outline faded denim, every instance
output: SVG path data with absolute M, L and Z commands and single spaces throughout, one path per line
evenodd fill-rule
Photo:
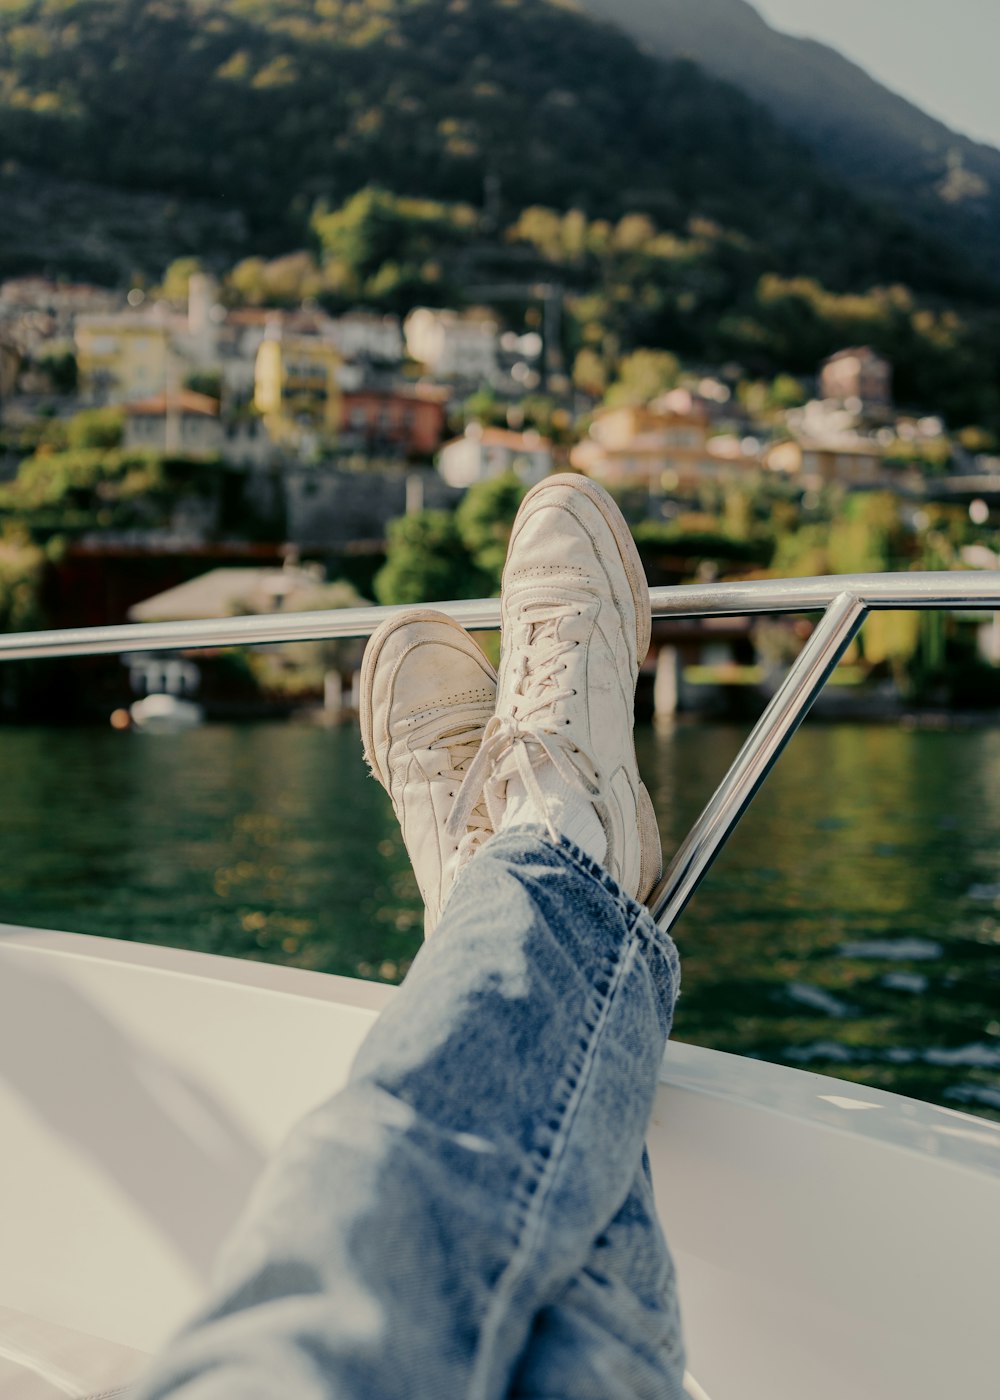
M 493 838 L 459 877 L 440 924 L 358 1053 L 347 1087 L 303 1121 L 266 1172 L 228 1249 L 212 1303 L 160 1356 L 137 1393 L 144 1400 L 494 1400 L 681 1400 L 683 1356 L 672 1263 L 657 1223 L 643 1141 L 680 978 L 676 950 L 642 907 L 621 893 L 607 872 L 573 845 L 521 827 Z

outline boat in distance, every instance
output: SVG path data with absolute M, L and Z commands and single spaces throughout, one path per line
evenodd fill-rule
M 0 924 L 0 1400 L 117 1394 L 200 1299 L 215 1255 L 265 1161 L 298 1118 L 341 1085 L 364 1033 L 395 990 L 382 984 L 117 940 Z M 659 1209 L 677 1263 L 693 1400 L 939 1400 L 942 1395 L 983 1397 L 996 1392 L 996 1312 L 1000 1289 L 1000 1124 L 816 1074 L 672 1042 L 665 1056 L 648 1140 Z M 654 615 L 822 611 L 811 637 L 671 863 L 650 904 L 661 927 L 671 928 L 872 607 L 1000 608 L 1000 574 L 859 575 L 652 591 Z M 0 639 L 0 662 L 18 658 L 369 634 L 391 610 L 367 608 L 326 613 L 12 635 Z M 497 601 L 435 605 L 473 627 L 496 626 Z

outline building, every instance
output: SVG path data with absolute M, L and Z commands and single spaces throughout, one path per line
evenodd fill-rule
M 119 293 L 88 284 L 64 283 L 40 277 L 28 276 L 7 280 L 0 284 L 0 319 L 17 321 L 29 332 L 33 330 L 49 339 L 65 338 L 72 335 L 76 319 L 84 314 L 112 314 L 121 304 Z
M 821 367 L 819 375 L 819 390 L 821 399 L 833 401 L 853 408 L 860 413 L 881 415 L 892 408 L 892 368 L 890 363 L 868 346 L 841 350 L 827 359 Z
M 217 568 L 146 599 L 128 608 L 128 619 L 134 622 L 185 621 L 197 619 L 230 617 L 242 614 L 263 614 L 284 611 L 294 611 L 304 602 L 308 603 L 323 583 L 323 571 L 315 568 L 300 568 L 287 564 L 283 567 L 229 567 Z
M 225 313 L 217 301 L 218 285 L 212 277 L 198 272 L 190 278 L 186 311 L 179 313 L 164 303 L 101 314 L 76 316 L 74 332 L 81 398 L 91 402 L 126 401 L 177 392 L 190 372 L 215 372 L 220 369 L 222 354 L 220 344 Z
M 674 390 L 647 405 L 626 405 L 601 409 L 595 413 L 588 438 L 575 445 L 571 452 L 572 467 L 611 484 L 645 485 L 653 490 L 691 492 L 707 480 L 715 480 L 732 473 L 735 467 L 728 459 L 711 454 L 709 446 L 712 429 L 706 404 L 684 389 Z
M 424 365 L 435 378 L 465 381 L 492 381 L 498 376 L 498 328 L 493 320 L 481 316 L 459 315 L 456 311 L 417 308 L 405 319 L 404 328 L 407 351 L 410 357 Z
M 216 280 L 206 273 L 198 272 L 191 275 L 188 285 L 187 314 L 186 323 L 177 333 L 177 344 L 185 359 L 200 370 L 216 370 L 220 361 L 220 335 L 226 312 L 218 301 L 220 289 Z
M 199 458 L 217 457 L 222 453 L 224 437 L 219 415 L 219 402 L 208 396 L 185 390 L 171 395 L 163 394 L 126 404 L 122 445 L 129 450 L 151 451 L 158 454 Z
M 276 439 L 287 439 L 302 431 L 327 435 L 335 435 L 341 423 L 341 392 L 338 374 L 342 361 L 340 353 L 331 341 L 317 335 L 292 334 L 278 330 L 265 337 L 258 349 L 255 362 L 254 405 Z
M 891 487 L 899 484 L 885 466 L 884 447 L 874 438 L 846 436 L 823 440 L 806 438 L 774 444 L 765 454 L 765 462 L 768 469 L 797 479 L 804 490 L 815 490 L 834 484 L 853 489 Z
M 391 315 L 382 316 L 356 310 L 331 321 L 328 330 L 329 336 L 346 361 L 392 364 L 398 364 L 404 359 L 405 349 L 402 331 L 398 317 Z
M 79 393 L 83 400 L 94 403 L 125 401 L 166 393 L 181 377 L 172 348 L 172 317 L 157 306 L 149 311 L 126 311 L 108 315 L 86 315 L 77 318 L 74 335 L 78 368 Z
M 188 390 L 180 390 L 175 393 L 153 396 L 147 399 L 130 401 L 124 407 L 123 446 L 127 449 L 190 457 L 215 457 L 221 454 L 224 437 L 218 399 Z
M 439 448 L 444 436 L 449 391 L 441 386 L 431 385 L 360 387 L 342 392 L 342 415 L 339 442 L 343 448 L 379 457 L 398 457 L 408 459 L 431 458 Z
M 475 422 L 469 425 L 464 435 L 446 444 L 441 450 L 437 469 L 446 483 L 452 487 L 463 488 L 512 472 L 528 485 L 536 483 L 553 470 L 552 444 L 535 431 L 517 432 L 499 428 L 484 428 Z
M 300 548 L 350 552 L 354 556 L 368 552 L 380 554 L 389 522 L 407 513 L 422 509 L 447 509 L 455 507 L 460 494 L 447 485 L 436 471 L 428 468 L 372 467 L 363 471 L 350 470 L 329 461 L 310 464 L 291 462 L 280 472 L 287 540 Z

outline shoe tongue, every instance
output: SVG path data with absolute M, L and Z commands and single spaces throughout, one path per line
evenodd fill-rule
M 521 621 L 530 628 L 529 643 L 558 639 L 558 631 L 562 616 L 561 612 L 553 615 L 551 602 L 539 601 L 525 604 L 521 610 Z

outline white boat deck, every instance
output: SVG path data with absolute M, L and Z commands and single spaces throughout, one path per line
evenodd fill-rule
M 296 1119 L 342 1083 L 355 1048 L 393 989 L 347 979 L 137 944 L 0 925 L 0 1307 L 148 1352 L 160 1344 L 201 1295 L 212 1258 L 264 1161 Z M 678 1264 L 694 1394 L 716 1400 L 926 1400 L 995 1394 L 997 1301 L 1000 1296 L 1000 1125 L 815 1075 L 676 1044 L 668 1049 L 650 1137 L 659 1206 Z

